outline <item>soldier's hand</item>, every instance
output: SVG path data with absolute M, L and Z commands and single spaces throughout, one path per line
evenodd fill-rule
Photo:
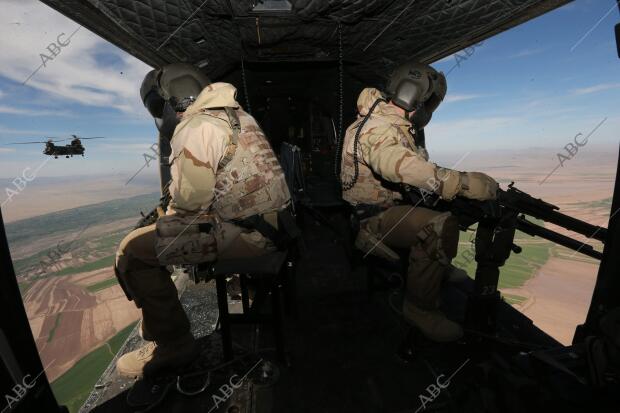
M 496 199 L 499 185 L 493 178 L 483 173 L 477 172 L 467 172 L 461 174 L 461 183 L 462 187 L 459 194 L 467 198 L 481 201 L 488 200 L 492 200 Z

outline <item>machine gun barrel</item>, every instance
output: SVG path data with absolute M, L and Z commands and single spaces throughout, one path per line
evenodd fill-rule
M 526 193 L 521 191 L 510 184 L 507 191 L 500 190 L 498 198 L 501 205 L 519 212 L 562 227 L 569 230 L 600 241 L 604 243 L 607 237 L 607 229 L 599 226 L 596 226 L 558 212 L 559 208 L 540 199 L 537 199 Z
M 580 252 L 593 258 L 601 260 L 604 255 L 600 252 L 595 250 L 591 245 L 583 243 L 569 237 L 535 224 L 522 217 L 517 218 L 517 229 L 532 236 L 538 236 L 573 250 Z

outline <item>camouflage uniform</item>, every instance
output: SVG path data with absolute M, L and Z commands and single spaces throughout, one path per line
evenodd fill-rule
M 453 199 L 461 190 L 460 172 L 439 167 L 429 162 L 426 150 L 417 148 L 410 123 L 399 109 L 386 102 L 378 103 L 359 134 L 358 153 L 358 179 L 350 189 L 345 185 L 351 182 L 355 173 L 354 141 L 358 128 L 377 99 L 384 99 L 378 90 L 369 88 L 362 91 L 357 104 L 359 119 L 348 128 L 344 140 L 341 174 L 343 185 L 343 198 L 353 206 L 360 207 L 370 205 L 383 208 L 383 212 L 361 221 L 361 231 L 366 231 L 389 247 L 410 249 L 406 297 L 403 309 L 406 318 L 413 308 L 424 311 L 437 311 L 440 285 L 445 274 L 452 269 L 450 265 L 451 259 L 456 255 L 459 233 L 457 221 L 451 214 L 438 212 L 425 208 L 402 205 L 402 196 L 397 185 L 403 183 L 434 192 L 446 199 Z M 440 332 L 432 331 L 428 335 L 440 341 L 448 338 Z
M 270 225 L 277 226 L 276 213 L 288 205 L 290 196 L 281 167 L 265 136 L 254 119 L 242 110 L 235 99 L 236 90 L 231 84 L 215 83 L 206 87 L 184 114 L 172 138 L 170 205 L 166 213 L 190 215 L 207 211 L 217 217 L 219 223 L 215 228 L 218 256 L 224 258 L 259 256 L 274 249 L 272 242 L 256 231 L 246 230 L 229 221 L 261 214 Z M 121 242 L 116 259 L 116 273 L 143 313 L 143 331 L 158 344 L 170 344 L 190 335 L 189 322 L 177 296 L 177 291 L 167 270 L 159 263 L 155 249 L 155 224 L 132 232 Z M 241 125 L 237 143 L 233 144 L 233 131 L 224 107 L 234 108 Z

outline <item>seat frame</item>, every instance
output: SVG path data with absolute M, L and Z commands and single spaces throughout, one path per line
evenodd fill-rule
M 191 276 L 195 282 L 215 280 L 219 314 L 216 329 L 219 328 L 222 339 L 224 361 L 231 361 L 234 357 L 232 329 L 232 325 L 257 324 L 267 324 L 272 326 L 277 360 L 286 363 L 284 325 L 285 313 L 296 317 L 297 313 L 296 303 L 297 299 L 294 258 L 293 249 L 271 253 L 280 255 L 280 257 L 273 255 L 271 259 L 280 260 L 269 270 L 261 270 L 257 272 L 249 271 L 247 262 L 253 262 L 261 258 L 225 260 L 197 265 L 193 267 Z M 227 278 L 234 275 L 239 275 L 241 290 L 242 314 L 230 314 L 229 305 L 227 287 Z M 250 303 L 248 284 L 250 279 L 256 281 L 259 287 L 252 303 Z M 267 314 L 260 312 L 264 302 L 269 297 L 271 302 L 271 311 Z

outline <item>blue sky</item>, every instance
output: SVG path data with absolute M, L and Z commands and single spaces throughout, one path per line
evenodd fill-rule
M 591 142 L 605 144 L 618 143 L 620 95 L 620 64 L 615 47 L 614 26 L 620 21 L 616 0 L 578 0 L 562 8 L 487 40 L 464 60 L 459 58 L 459 66 L 455 57 L 450 57 L 433 64 L 437 69 L 447 72 L 453 68 L 448 77 L 448 96 L 446 102 L 438 111 L 427 131 L 430 149 L 441 152 L 446 145 L 456 150 L 502 148 L 561 147 L 579 132 L 586 134 L 607 116 L 607 121 L 592 137 Z M 466 57 L 463 51 L 460 56 Z
M 560 148 L 579 132 L 586 134 L 604 118 L 609 118 L 590 140 L 599 144 L 618 144 L 620 93 L 620 61 L 616 53 L 613 27 L 620 19 L 615 0 L 580 0 L 486 41 L 448 75 L 448 97 L 436 114 L 426 134 L 431 152 L 495 149 L 524 149 L 534 147 Z M 108 136 L 106 140 L 87 142 L 87 158 L 47 163 L 40 173 L 46 176 L 110 173 L 129 176 L 143 164 L 142 155 L 155 139 L 155 129 L 139 99 L 138 88 L 148 66 L 82 28 L 71 39 L 57 57 L 39 70 L 25 86 L 20 85 L 41 63 L 40 53 L 63 32 L 65 39 L 79 26 L 37 1 L 3 0 L 3 14 L 0 18 L 0 126 L 0 178 L 16 177 L 26 167 L 36 167 L 43 159 L 42 146 L 5 146 L 9 141 L 38 140 L 45 136 L 64 136 L 73 133 L 83 136 Z M 438 61 L 434 66 L 446 72 L 457 63 L 453 56 Z

